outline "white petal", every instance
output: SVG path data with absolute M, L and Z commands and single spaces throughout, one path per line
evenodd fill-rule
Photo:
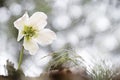
M 29 24 L 35 27 L 38 27 L 39 29 L 43 29 L 47 24 L 46 18 L 47 20 L 47 15 L 45 13 L 41 12 L 36 12 L 30 17 L 29 22 Z
M 32 39 L 28 40 L 25 38 L 24 37 L 24 41 L 23 45 L 26 50 L 28 50 L 31 55 L 33 55 L 37 52 L 39 48 L 36 42 Z
M 39 44 L 44 45 L 51 44 L 53 41 L 54 40 L 56 39 L 56 34 L 52 31 L 49 29 L 44 29 L 40 31 L 39 34 L 39 35 L 36 39 L 36 40 Z
M 19 30 L 22 30 L 24 26 L 27 22 L 29 18 L 28 13 L 27 15 L 27 11 L 22 17 L 18 19 L 14 22 L 14 26 Z
M 19 30 L 18 35 L 17 41 L 20 41 L 23 37 L 25 35 L 23 35 L 21 30 Z

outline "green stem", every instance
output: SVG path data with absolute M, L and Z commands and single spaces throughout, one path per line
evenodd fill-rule
M 22 45 L 22 50 L 20 52 L 19 60 L 18 64 L 18 68 L 19 70 L 22 63 L 24 51 L 24 47 Z

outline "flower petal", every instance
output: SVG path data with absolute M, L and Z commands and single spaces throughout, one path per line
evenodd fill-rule
M 33 55 L 37 52 L 39 48 L 36 42 L 35 43 L 33 39 L 28 40 L 25 38 L 24 37 L 24 41 L 23 45 L 26 50 L 28 50 L 31 55 Z
M 54 40 L 56 39 L 56 34 L 52 31 L 49 29 L 44 29 L 40 31 L 39 34 L 39 35 L 36 39 L 36 40 L 39 44 L 44 45 L 51 44 L 53 41 Z
M 27 22 L 29 18 L 27 11 L 22 17 L 18 19 L 14 22 L 14 26 L 19 30 L 22 30 L 24 26 Z
M 30 17 L 29 22 L 29 23 L 31 26 L 38 27 L 39 29 L 43 29 L 47 24 L 47 20 L 46 22 L 47 16 L 45 13 L 41 12 L 36 12 Z
M 20 41 L 23 37 L 25 35 L 23 35 L 21 30 L 19 30 L 18 35 L 17 41 Z

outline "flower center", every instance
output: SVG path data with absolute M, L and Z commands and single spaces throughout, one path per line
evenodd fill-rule
M 24 35 L 28 40 L 35 35 L 37 30 L 35 29 L 31 26 L 24 26 L 23 35 L 24 33 Z

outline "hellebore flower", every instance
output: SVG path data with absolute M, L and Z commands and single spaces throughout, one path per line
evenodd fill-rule
M 47 24 L 47 15 L 45 13 L 41 12 L 36 12 L 30 17 L 29 18 L 27 11 L 21 18 L 17 19 L 14 23 L 14 25 L 18 30 L 19 31 L 17 41 L 19 41 L 23 38 L 24 38 L 23 45 L 23 47 L 27 50 L 28 50 L 31 55 L 35 54 L 39 48 L 38 45 L 38 44 L 42 45 L 46 45 L 52 43 L 54 39 L 55 41 L 56 37 L 56 34 L 52 31 L 49 29 L 44 28 Z

